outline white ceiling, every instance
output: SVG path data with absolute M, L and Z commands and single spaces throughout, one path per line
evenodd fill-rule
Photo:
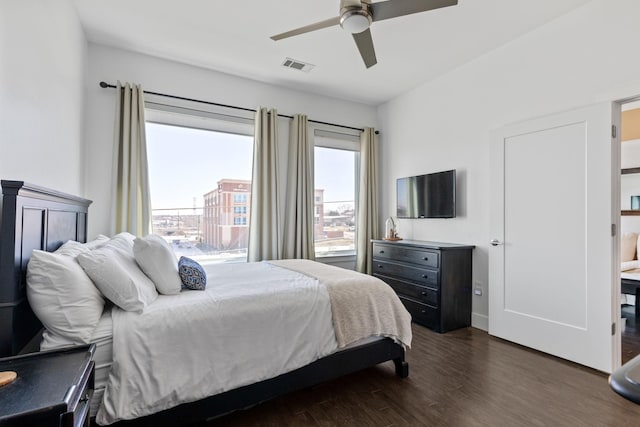
M 88 38 L 92 42 L 143 53 L 304 91 L 323 94 L 374 105 L 378 105 L 507 43 L 512 40 L 586 3 L 591 0 L 460 0 L 457 6 L 376 22 L 371 26 L 378 64 L 366 70 L 351 36 L 338 26 L 275 42 L 269 36 L 338 15 L 338 0 L 181 0 L 73 0 Z M 286 56 L 317 65 L 309 74 L 281 66 Z

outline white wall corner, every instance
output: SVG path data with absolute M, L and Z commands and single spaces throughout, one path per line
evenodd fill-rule
M 482 330 L 488 332 L 489 319 L 487 315 L 479 314 L 474 312 L 473 314 L 472 312 L 472 317 L 471 326 Z

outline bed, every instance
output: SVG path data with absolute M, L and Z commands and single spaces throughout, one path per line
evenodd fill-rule
M 38 348 L 41 325 L 31 309 L 26 298 L 25 271 L 33 250 L 55 251 L 67 240 L 87 242 L 87 226 L 88 200 L 17 181 L 2 181 L 3 194 L 0 263 L 0 355 L 5 356 Z M 371 337 L 338 349 L 301 366 L 278 375 L 223 391 L 214 395 L 188 402 L 131 420 L 121 420 L 118 424 L 154 425 L 161 424 L 182 424 L 220 416 L 230 412 L 248 407 L 283 394 L 329 380 L 387 361 L 394 361 L 397 376 L 405 378 L 408 374 L 408 365 L 405 360 L 405 346 L 394 339 L 383 337 Z M 106 313 L 101 319 L 92 339 L 108 353 L 112 342 L 108 332 L 113 322 Z M 103 356 L 98 355 L 96 378 L 105 376 L 110 364 L 109 359 L 99 360 Z M 280 268 L 283 266 L 263 267 L 259 268 Z

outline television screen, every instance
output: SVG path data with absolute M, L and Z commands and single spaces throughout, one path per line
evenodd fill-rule
M 456 171 L 454 170 L 440 172 L 404 178 L 397 179 L 397 217 L 402 218 L 452 218 L 456 216 L 455 200 L 456 186 Z

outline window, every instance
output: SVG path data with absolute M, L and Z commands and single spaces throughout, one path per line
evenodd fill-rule
M 177 256 L 185 255 L 204 263 L 232 261 L 246 261 L 249 218 L 247 214 L 250 203 L 253 140 L 252 136 L 215 131 L 206 128 L 209 124 L 206 119 L 200 118 L 197 128 L 164 123 L 147 122 L 146 126 L 150 184 L 153 219 L 153 232 L 163 236 L 171 243 Z M 209 125 L 215 129 L 215 121 Z
M 243 117 L 231 116 L 223 112 L 201 111 L 193 106 L 168 106 L 149 98 L 145 101 L 147 122 L 147 142 L 153 221 L 153 232 L 161 235 L 172 244 L 177 256 L 186 255 L 204 263 L 246 261 L 251 208 L 251 183 L 253 152 L 253 113 Z M 354 255 L 355 251 L 356 179 L 358 171 L 359 147 L 359 132 L 352 135 L 316 128 L 314 132 L 315 156 L 314 232 L 316 256 Z
M 314 155 L 315 195 L 314 223 L 315 251 L 317 257 L 341 255 L 351 255 L 355 253 L 356 185 L 356 178 L 358 170 L 359 146 L 353 139 L 345 141 L 316 137 Z

